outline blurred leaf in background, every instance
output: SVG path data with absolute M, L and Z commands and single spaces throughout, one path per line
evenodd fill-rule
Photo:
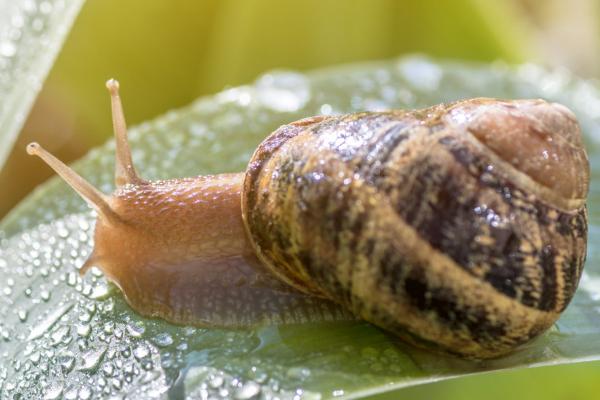
M 467 377 L 407 388 L 399 392 L 386 393 L 378 396 L 374 396 L 369 400 L 429 400 L 433 399 L 454 400 L 480 399 L 491 400 L 523 399 L 532 400 L 594 400 L 598 398 L 600 387 L 598 380 L 600 373 L 600 362 L 573 365 L 503 372 Z
M 6 1 L 0 1 L 0 165 L 1 169 L 24 122 L 54 60 L 84 0 L 74 0 L 66 3 L 62 0 L 47 0 L 43 1 L 23 0 Z
M 87 0 L 51 73 L 7 165 L 0 174 L 0 184 L 4 194 L 0 199 L 0 217 L 36 184 L 50 176 L 49 171 L 27 159 L 22 147 L 30 140 L 44 142 L 49 149 L 67 161 L 84 154 L 87 149 L 106 140 L 111 133 L 109 108 L 103 84 L 106 79 L 113 76 L 120 79 L 125 103 L 126 114 L 130 123 L 140 122 L 167 110 L 187 104 L 200 95 L 217 92 L 225 87 L 249 82 L 264 71 L 276 68 L 303 69 L 352 61 L 388 58 L 407 52 L 419 52 L 459 59 L 520 61 L 533 54 L 520 28 L 522 17 L 510 3 L 475 0 L 438 1 L 386 0 L 308 0 L 300 2 L 269 0 L 209 0 L 193 2 L 180 0 L 132 0 L 125 2 L 114 0 Z

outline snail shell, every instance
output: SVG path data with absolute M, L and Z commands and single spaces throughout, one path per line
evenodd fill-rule
M 282 127 L 263 142 L 252 157 L 244 184 L 242 207 L 249 235 L 261 261 L 281 280 L 305 292 L 332 299 L 363 318 L 410 341 L 434 346 L 447 352 L 481 358 L 493 357 L 507 352 L 549 328 L 571 300 L 580 278 L 586 252 L 587 222 L 585 199 L 588 190 L 589 168 L 575 116 L 563 106 L 538 100 L 510 101 L 475 99 L 411 112 L 395 111 L 319 118 Z
M 36 144 L 30 144 L 27 152 L 41 156 L 98 211 L 94 249 L 82 272 L 95 264 L 122 289 L 129 304 L 138 312 L 178 323 L 218 326 L 246 326 L 261 323 L 295 323 L 311 320 L 341 320 L 358 316 L 417 345 L 467 357 L 488 358 L 504 354 L 549 328 L 571 300 L 582 272 L 586 252 L 587 218 L 585 202 L 589 183 L 589 166 L 575 117 L 566 107 L 537 100 L 504 101 L 489 99 L 474 99 L 413 111 L 374 112 L 309 118 L 282 126 L 257 147 L 246 172 L 149 182 L 138 177 L 132 165 L 116 80 L 107 83 L 111 94 L 117 147 L 116 192 L 108 198 Z

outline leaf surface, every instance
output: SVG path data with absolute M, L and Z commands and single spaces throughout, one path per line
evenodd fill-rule
M 96 270 L 82 279 L 76 272 L 91 250 L 94 215 L 63 183 L 54 178 L 23 201 L 0 225 L 0 384 L 2 398 L 22 397 L 127 396 L 131 398 L 200 398 L 218 396 L 246 399 L 260 397 L 301 398 L 359 397 L 412 385 L 487 371 L 576 362 L 600 359 L 600 216 L 600 94 L 593 82 L 580 80 L 561 70 L 548 70 L 532 65 L 509 67 L 502 64 L 483 65 L 440 62 L 414 56 L 391 61 L 337 67 L 304 74 L 286 71 L 273 72 L 262 76 L 252 85 L 233 88 L 138 126 L 131 133 L 134 163 L 145 178 L 153 179 L 242 170 L 257 144 L 278 125 L 311 115 L 391 108 L 416 108 L 445 101 L 478 96 L 510 98 L 541 97 L 568 105 L 577 115 L 583 127 L 592 166 L 592 182 L 589 200 L 590 231 L 588 260 L 580 288 L 569 308 L 550 331 L 508 357 L 480 363 L 435 355 L 405 345 L 365 322 L 320 323 L 289 326 L 267 326 L 251 330 L 224 330 L 174 326 L 162 321 L 142 318 L 128 307 L 119 291 Z M 114 143 L 110 142 L 76 163 L 76 169 L 105 192 L 112 191 Z
M 0 0 L 0 100 L 0 169 L 7 157 L 50 68 L 84 0 Z

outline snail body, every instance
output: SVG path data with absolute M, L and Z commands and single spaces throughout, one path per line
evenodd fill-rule
M 143 315 L 157 316 L 173 322 L 221 326 L 244 326 L 263 322 L 298 323 L 317 315 L 326 320 L 347 319 L 356 315 L 412 343 L 465 357 L 488 358 L 503 355 L 549 328 L 567 306 L 576 289 L 585 260 L 587 231 L 586 197 L 589 183 L 589 167 L 575 116 L 563 106 L 538 100 L 513 100 L 473 99 L 412 111 L 373 112 L 309 118 L 281 126 L 258 146 L 245 173 L 149 182 L 138 177 L 131 161 L 116 81 L 109 81 L 117 145 L 116 192 L 108 199 L 34 143 L 28 146 L 29 153 L 40 155 L 98 210 L 94 250 L 81 272 L 95 264 L 122 289 L 130 305 Z

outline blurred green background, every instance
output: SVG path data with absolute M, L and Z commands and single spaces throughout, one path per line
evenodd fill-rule
M 273 69 L 294 69 L 303 70 L 336 64 L 394 57 L 402 54 L 418 52 L 438 57 L 480 61 L 535 62 L 565 66 L 584 76 L 599 76 L 600 6 L 597 0 L 508 0 L 500 2 L 489 0 L 307 0 L 300 1 L 262 0 L 208 0 L 198 1 L 176 0 L 87 0 L 36 102 L 10 158 L 0 174 L 0 218 L 36 185 L 48 178 L 52 173 L 40 163 L 31 163 L 22 148 L 31 140 L 41 141 L 53 152 L 68 162 L 80 157 L 89 149 L 105 141 L 111 134 L 110 115 L 107 95 L 103 85 L 106 79 L 116 76 L 121 82 L 128 123 L 135 124 L 189 103 L 198 96 L 214 93 L 228 87 L 250 82 L 261 73 Z
M 196 1 L 170 0 L 87 0 L 40 94 L 8 162 L 0 173 L 0 218 L 36 185 L 51 175 L 51 171 L 39 162 L 30 162 L 22 148 L 28 142 L 36 139 L 66 162 L 81 157 L 88 149 L 105 141 L 111 134 L 110 111 L 104 81 L 112 76 L 120 79 L 128 123 L 135 124 L 189 103 L 199 96 L 249 82 L 265 71 L 273 69 L 294 69 L 303 70 L 336 64 L 395 57 L 402 54 L 417 52 L 439 57 L 479 61 L 535 62 L 568 68 L 585 77 L 600 77 L 600 3 L 596 0 L 424 0 L 420 1 L 398 0 L 212 0 Z M 551 399 L 594 399 L 600 397 L 600 363 L 585 364 L 485 375 L 412 388 L 379 398 L 502 399 L 506 398 Z
M 392 400 L 396 399 L 417 400 L 469 400 L 474 399 L 497 400 L 517 399 L 538 400 L 574 400 L 585 399 L 594 400 L 600 398 L 600 362 L 589 363 L 569 366 L 558 366 L 524 370 L 495 372 L 490 374 L 472 376 L 420 386 L 406 388 L 399 391 L 372 397 L 371 400 Z

